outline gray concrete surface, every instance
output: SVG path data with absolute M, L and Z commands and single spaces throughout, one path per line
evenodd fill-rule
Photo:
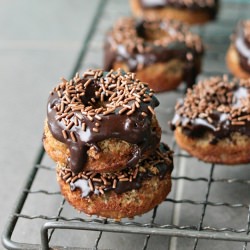
M 2 116 L 0 126 L 0 160 L 1 166 L 0 211 L 0 233 L 1 233 L 19 192 L 28 173 L 31 168 L 38 149 L 41 143 L 43 123 L 45 117 L 46 103 L 49 91 L 58 81 L 61 76 L 68 77 L 70 73 L 93 16 L 93 12 L 98 1 L 76 0 L 72 1 L 68 0 L 46 0 L 42 1 L 36 0 L 14 0 L 10 1 L 6 0 L 0 0 L 0 112 Z

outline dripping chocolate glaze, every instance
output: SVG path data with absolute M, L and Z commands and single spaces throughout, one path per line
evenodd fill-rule
M 250 72 L 250 41 L 246 39 L 245 35 L 244 34 L 243 21 L 240 21 L 238 25 L 236 31 L 234 44 L 239 56 L 240 60 L 240 64 L 243 69 L 248 72 Z
M 139 0 L 142 7 L 145 8 L 156 8 L 158 9 L 166 7 L 172 7 L 180 9 L 187 9 L 193 11 L 204 11 L 208 12 L 211 18 L 214 19 L 216 16 L 218 9 L 218 4 L 219 0 L 214 0 L 214 4 L 213 2 L 210 4 L 206 4 L 206 1 L 196 0 L 188 1 L 188 2 L 181 0 Z
M 209 118 L 206 117 L 202 118 L 197 115 L 193 118 L 186 116 L 185 113 L 178 113 L 179 109 L 183 108 L 184 102 L 181 100 L 174 116 L 170 124 L 171 129 L 174 130 L 179 126 L 183 127 L 182 128 L 182 132 L 188 136 L 195 138 L 201 138 L 208 132 L 214 135 L 210 143 L 215 145 L 220 140 L 225 138 L 229 138 L 233 132 L 239 132 L 240 134 L 250 136 L 250 121 L 246 118 L 250 119 L 249 104 L 245 107 L 243 104 L 241 112 L 233 118 L 229 112 L 223 112 L 223 110 L 218 111 L 218 106 L 213 107 L 213 109 L 208 116 Z M 241 86 L 236 84 L 233 89 L 229 90 L 233 92 L 233 98 L 234 100 L 229 109 L 232 109 L 232 107 L 239 107 L 241 98 L 249 99 L 250 85 L 250 80 L 248 83 L 248 87 Z M 210 101 L 212 104 L 213 102 L 211 99 Z M 225 92 L 225 96 L 228 94 Z M 243 111 L 247 108 L 248 110 Z
M 115 62 L 123 62 L 128 66 L 129 71 L 136 72 L 138 66 L 143 65 L 143 67 L 151 65 L 155 63 L 161 63 L 167 62 L 173 59 L 177 59 L 184 63 L 184 80 L 188 86 L 192 86 L 195 82 L 196 77 L 200 70 L 197 66 L 199 61 L 203 53 L 203 49 L 202 44 L 198 50 L 194 47 L 189 47 L 185 42 L 176 40 L 171 42 L 167 44 L 159 45 L 154 45 L 154 42 L 144 40 L 143 45 L 146 49 L 142 51 L 138 51 L 136 47 L 131 51 L 126 48 L 127 44 L 119 43 L 116 42 L 111 31 L 107 33 L 104 45 L 104 69 L 108 70 L 112 69 Z M 144 39 L 146 38 L 145 32 L 145 24 L 147 24 L 147 21 L 136 21 L 135 24 L 135 29 L 138 37 Z M 165 25 L 163 22 L 158 25 L 160 30 L 167 33 L 171 25 Z M 173 33 L 177 32 L 173 30 Z
M 74 173 L 78 173 L 84 169 L 84 165 L 87 160 L 87 150 L 93 146 L 96 150 L 100 150 L 98 146 L 98 142 L 111 138 L 116 138 L 135 145 L 135 151 L 132 158 L 129 163 L 129 165 L 133 165 L 137 163 L 140 158 L 142 153 L 147 149 L 150 149 L 156 147 L 160 140 L 155 131 L 152 130 L 152 113 L 149 111 L 148 106 L 155 107 L 159 105 L 158 100 L 153 96 L 148 103 L 141 101 L 140 107 L 135 110 L 133 114 L 129 115 L 125 114 L 117 114 L 122 107 L 117 107 L 114 112 L 106 115 L 99 113 L 100 121 L 94 116 L 92 121 L 78 111 L 74 111 L 74 115 L 77 113 L 82 118 L 78 125 L 74 125 L 69 131 L 74 133 L 76 140 L 75 142 L 69 135 L 66 140 L 61 132 L 66 129 L 65 123 L 57 119 L 58 115 L 56 113 L 54 106 L 61 103 L 63 99 L 58 96 L 58 91 L 54 90 L 50 96 L 48 102 L 47 116 L 48 118 L 48 125 L 53 137 L 67 145 L 70 151 L 70 167 Z M 93 94 L 100 86 L 100 78 L 92 79 L 90 84 L 85 89 L 85 95 L 82 99 L 82 103 L 85 104 L 94 96 Z M 77 84 L 82 84 L 83 85 L 91 78 L 87 77 L 78 81 Z M 94 132 L 93 130 L 96 122 L 101 123 L 98 128 L 99 132 Z M 81 124 L 83 121 L 86 125 L 86 131 L 82 131 Z M 98 100 L 92 105 L 94 106 L 99 105 Z M 143 117 L 142 112 L 146 113 L 148 115 Z M 74 116 L 69 120 L 74 121 Z
M 116 187 L 113 187 L 111 182 L 110 184 L 105 186 L 103 190 L 104 192 L 108 192 L 112 190 L 118 194 L 121 194 L 125 192 L 130 191 L 134 189 L 138 189 L 142 187 L 142 182 L 151 178 L 155 176 L 158 176 L 161 181 L 164 178 L 167 173 L 171 173 L 173 169 L 172 153 L 170 152 L 168 147 L 166 145 L 162 144 L 160 146 L 160 151 L 165 154 L 168 153 L 168 157 L 169 161 L 168 162 L 164 162 L 162 161 L 159 163 L 154 164 L 152 161 L 151 165 L 152 165 L 156 168 L 157 168 L 158 173 L 156 174 L 152 173 L 149 168 L 145 168 L 146 171 L 142 172 L 139 171 L 136 177 L 130 181 L 119 181 L 119 179 L 117 179 L 117 183 Z M 81 192 L 81 196 L 83 197 L 87 197 L 92 195 L 95 194 L 99 195 L 100 191 L 97 189 L 91 190 L 90 186 L 89 185 L 89 181 L 83 178 L 79 179 L 74 182 L 70 183 L 70 187 L 72 191 L 79 189 Z M 100 185 L 100 183 L 98 182 L 93 181 L 93 185 Z M 143 161 L 138 165 L 143 166 Z M 99 174 L 98 174 L 94 177 L 99 178 Z M 122 171 L 125 172 L 129 169 L 126 169 Z M 144 162 L 146 161 L 148 160 L 144 160 Z

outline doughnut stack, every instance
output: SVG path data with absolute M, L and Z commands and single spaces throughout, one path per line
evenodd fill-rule
M 132 218 L 137 215 L 147 212 L 164 200 L 171 189 L 171 174 L 173 167 L 172 152 L 167 145 L 160 143 L 161 135 L 161 129 L 156 118 L 154 108 L 160 104 L 147 84 L 136 78 L 136 74 L 119 70 L 106 72 L 102 70 L 89 69 L 80 77 L 78 73 L 71 81 L 64 79 L 51 91 L 48 101 L 47 112 L 47 118 L 45 122 L 43 142 L 46 152 L 57 164 L 57 179 L 66 200 L 78 210 L 90 215 L 96 215 L 108 218 L 120 219 L 124 217 Z

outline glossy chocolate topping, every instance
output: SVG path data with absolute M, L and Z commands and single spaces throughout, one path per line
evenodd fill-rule
M 172 7 L 181 9 L 200 10 L 204 10 L 211 12 L 211 15 L 214 16 L 216 15 L 217 9 L 218 0 L 188 0 L 190 1 L 184 0 L 140 0 L 140 3 L 143 8 L 157 8 Z
M 250 72 L 250 20 L 246 21 L 240 21 L 237 27 L 236 33 L 233 39 L 234 39 L 234 43 L 240 59 L 240 64 L 241 66 L 245 71 Z
M 225 75 L 224 77 L 214 77 L 201 81 L 191 89 L 189 89 L 184 99 L 177 102 L 175 115 L 171 123 L 171 127 L 173 130 L 177 127 L 181 127 L 183 132 L 188 136 L 196 138 L 203 137 L 208 132 L 214 135 L 210 143 L 215 144 L 221 139 L 230 137 L 233 132 L 238 132 L 243 135 L 250 136 L 250 80 L 239 80 L 235 79 L 230 82 Z
M 163 63 L 175 59 L 179 60 L 184 63 L 184 80 L 191 86 L 195 81 L 196 75 L 200 72 L 196 65 L 201 56 L 203 53 L 203 45 L 199 36 L 190 32 L 187 26 L 177 21 L 171 20 L 166 20 L 162 21 L 156 20 L 149 20 L 137 21 L 132 18 L 121 18 L 115 25 L 112 30 L 107 33 L 105 44 L 104 66 L 105 70 L 110 70 L 113 66 L 115 62 L 122 62 L 126 64 L 130 71 L 134 72 L 152 64 L 159 62 Z
M 171 173 L 173 169 L 172 151 L 169 150 L 168 146 L 161 144 L 159 149 L 156 150 L 155 154 L 144 160 L 140 160 L 138 164 L 134 167 L 130 167 L 123 170 L 119 172 L 111 173 L 94 174 L 91 172 L 83 172 L 76 175 L 72 172 L 70 168 L 66 167 L 60 168 L 59 175 L 65 182 L 69 184 L 72 191 L 79 189 L 82 197 L 86 197 L 90 196 L 94 194 L 101 195 L 107 192 L 112 190 L 119 194 L 136 189 L 141 188 L 143 181 L 151 178 L 157 175 L 161 181 L 167 173 Z
M 146 83 L 143 83 L 136 79 L 134 73 L 126 73 L 122 71 L 116 71 L 104 72 L 100 70 L 89 70 L 83 74 L 83 79 L 78 75 L 71 81 L 64 80 L 52 91 L 48 101 L 48 108 L 47 112 L 48 120 L 48 125 L 53 137 L 67 145 L 70 151 L 69 165 L 74 173 L 78 173 L 84 169 L 84 165 L 87 160 L 87 151 L 90 147 L 94 147 L 98 152 L 98 142 L 111 138 L 123 140 L 134 145 L 134 155 L 128 164 L 134 166 L 138 161 L 143 153 L 148 149 L 154 149 L 158 144 L 160 139 L 152 128 L 152 118 L 154 115 L 154 109 L 159 103 L 148 88 Z

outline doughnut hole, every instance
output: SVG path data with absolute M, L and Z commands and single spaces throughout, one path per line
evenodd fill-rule
M 137 35 L 143 39 L 147 42 L 153 42 L 160 39 L 168 36 L 168 32 L 167 31 L 163 29 L 164 28 L 160 26 L 154 27 L 156 26 L 151 27 L 149 26 L 145 28 L 143 24 L 141 24 L 141 25 L 137 27 Z

